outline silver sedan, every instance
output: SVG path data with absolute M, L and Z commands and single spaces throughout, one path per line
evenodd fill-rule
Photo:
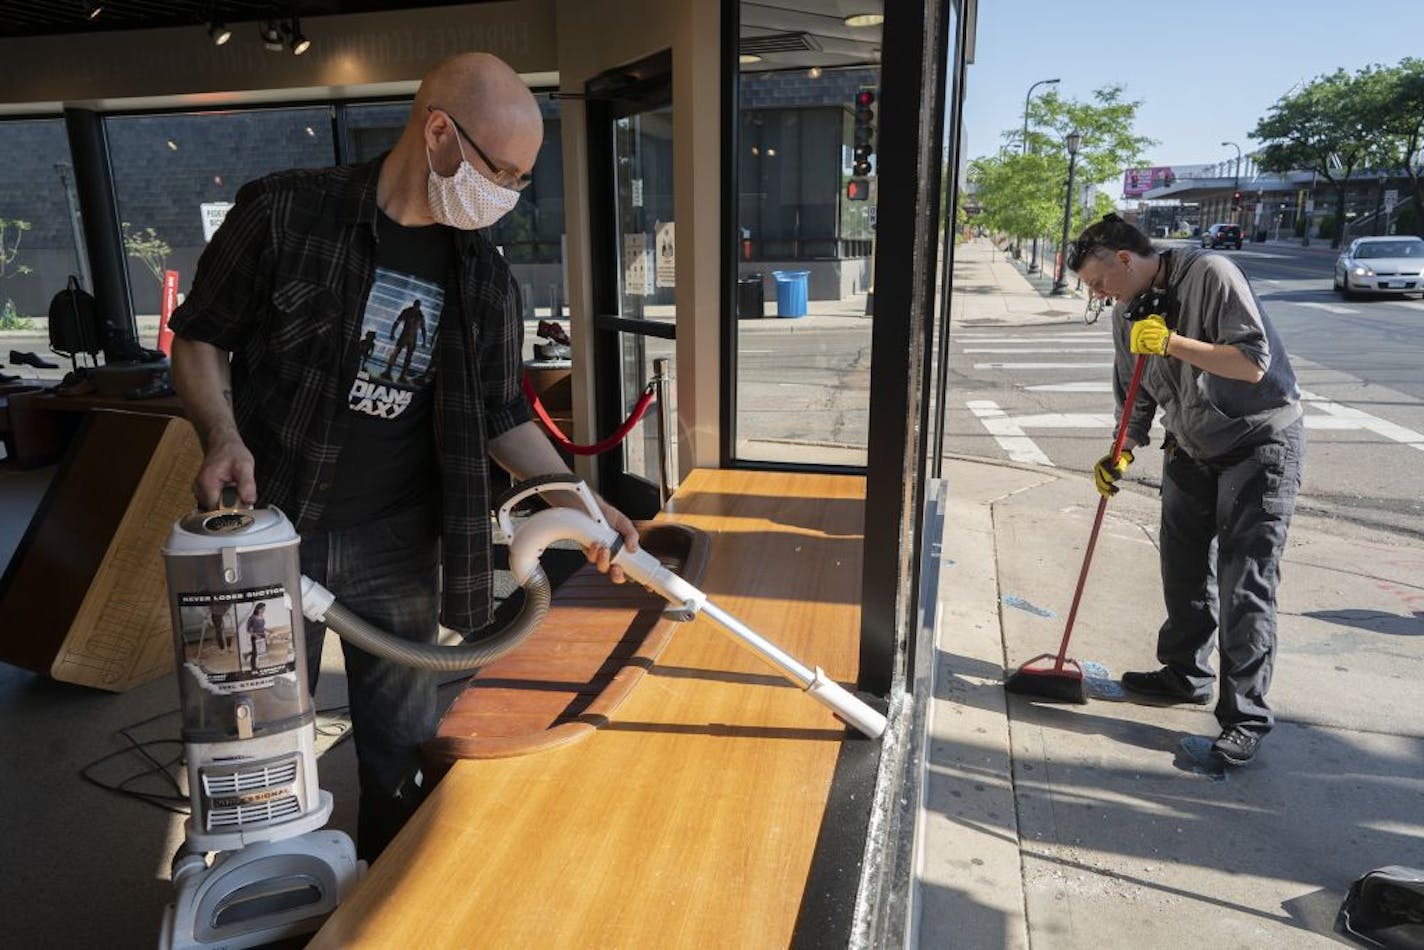
M 1413 236 L 1375 236 L 1358 238 L 1352 241 L 1336 261 L 1334 273 L 1334 289 L 1348 296 L 1358 293 L 1383 294 L 1424 293 L 1424 238 Z

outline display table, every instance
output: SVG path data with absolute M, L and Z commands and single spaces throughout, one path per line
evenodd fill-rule
M 454 762 L 431 795 L 309 946 L 314 948 L 389 947 L 784 947 L 806 922 L 799 919 L 818 838 L 837 829 L 824 828 L 833 775 L 847 732 L 831 714 L 728 637 L 716 623 L 701 617 L 678 628 L 631 694 L 590 737 L 525 755 Z M 699 527 L 712 541 L 703 589 L 715 602 L 797 657 L 846 684 L 855 682 L 858 655 L 864 479 L 853 476 L 702 470 L 691 473 L 658 519 Z
M 188 421 L 168 415 L 97 410 L 76 418 L 81 422 L 72 450 L 59 467 L 0 581 L 0 660 L 64 681 L 119 692 L 173 671 L 173 650 L 161 548 L 174 521 L 193 507 L 191 483 L 202 458 L 197 438 Z
M 10 394 L 7 398 L 10 430 L 6 445 L 15 464 L 22 468 L 33 468 L 54 463 L 61 457 L 78 429 L 84 413 L 94 409 L 110 409 L 119 411 L 170 416 L 182 416 L 182 405 L 176 396 L 136 400 L 110 395 L 59 395 L 51 387 Z

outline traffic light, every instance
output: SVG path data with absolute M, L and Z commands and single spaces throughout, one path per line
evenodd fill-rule
M 869 179 L 857 176 L 850 179 L 847 184 L 847 196 L 848 200 L 857 201 L 863 201 L 868 200 L 870 189 Z
M 863 178 L 871 173 L 870 158 L 874 150 L 875 120 L 874 106 L 876 99 L 874 89 L 862 88 L 855 96 L 852 175 Z
M 1241 205 L 1242 194 L 1240 190 L 1233 191 L 1232 202 L 1232 206 L 1233 210 L 1240 210 Z

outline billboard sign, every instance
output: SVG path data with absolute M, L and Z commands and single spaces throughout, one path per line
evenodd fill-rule
M 1177 178 L 1171 166 L 1153 166 L 1151 167 L 1127 169 L 1124 173 L 1123 186 L 1123 198 L 1139 198 L 1147 191 L 1172 184 Z

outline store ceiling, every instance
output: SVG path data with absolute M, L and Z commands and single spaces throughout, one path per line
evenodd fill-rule
M 0 37 L 19 37 L 181 26 L 208 25 L 215 16 L 229 24 L 275 20 L 291 16 L 310 17 L 334 14 L 364 13 L 396 9 L 407 9 L 412 5 L 394 0 L 292 0 L 188 0 L 0 0 Z M 419 6 L 432 7 L 469 3 L 473 0 L 424 0 Z M 97 15 L 89 16 L 96 6 L 100 8 Z
M 216 15 L 230 25 L 292 16 L 307 17 L 408 8 L 412 5 L 394 0 L 187 0 L 0 0 L 0 37 L 20 37 L 209 24 Z M 741 3 L 741 36 L 744 49 L 762 58 L 743 67 L 752 70 L 847 66 L 880 62 L 881 27 L 854 27 L 846 24 L 846 18 L 859 14 L 880 14 L 884 0 L 770 0 Z M 426 0 L 418 5 L 426 7 L 455 5 L 469 0 Z M 101 9 L 95 17 L 89 15 L 96 5 Z

